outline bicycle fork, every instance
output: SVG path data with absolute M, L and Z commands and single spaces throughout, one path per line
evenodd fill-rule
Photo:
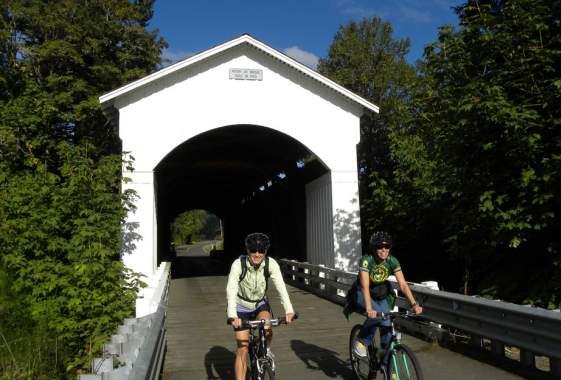
M 260 339 L 258 353 L 260 354 L 256 356 L 256 361 L 258 373 L 262 373 L 263 369 L 262 364 L 266 361 L 269 365 L 272 371 L 275 372 L 275 364 L 273 360 L 267 356 L 267 343 L 265 329 L 262 325 L 260 328 L 259 335 Z
M 395 343 L 392 343 L 392 349 L 388 352 L 392 352 L 391 359 L 391 364 L 389 368 L 390 378 L 392 380 L 406 380 L 411 379 L 411 374 L 412 372 L 410 367 L 411 363 L 409 363 L 407 355 L 402 355 L 398 356 L 398 351 L 394 350 Z

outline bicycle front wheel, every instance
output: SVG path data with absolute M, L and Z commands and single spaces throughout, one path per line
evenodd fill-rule
M 374 379 L 376 375 L 375 369 L 371 369 L 370 358 L 368 354 L 366 357 L 361 357 L 355 354 L 354 350 L 354 346 L 358 335 L 361 329 L 362 325 L 355 325 L 352 329 L 350 334 L 349 341 L 349 353 L 352 369 L 355 376 L 357 380 L 367 380 Z
M 405 345 L 397 344 L 392 350 L 386 369 L 386 376 L 388 380 L 423 380 L 423 374 L 419 362 L 411 349 Z
M 260 372 L 259 380 L 275 380 L 275 375 L 272 369 L 269 365 L 270 364 L 264 364 L 261 369 L 262 369 L 261 374 Z

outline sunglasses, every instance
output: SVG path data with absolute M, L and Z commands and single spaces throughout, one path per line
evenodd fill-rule
M 374 248 L 379 249 L 391 249 L 392 247 L 392 245 L 390 244 L 381 244 L 383 245 L 378 245 Z
M 265 255 L 268 252 L 264 251 L 254 250 L 249 250 L 249 253 L 252 254 L 257 254 L 257 253 Z

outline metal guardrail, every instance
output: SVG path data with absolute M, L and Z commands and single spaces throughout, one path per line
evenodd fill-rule
M 561 312 L 509 303 L 430 289 L 425 286 L 409 283 L 416 298 L 423 306 L 423 318 L 444 325 L 449 329 L 457 329 L 470 335 L 472 344 L 482 348 L 484 339 L 490 340 L 492 352 L 501 356 L 505 355 L 505 345 L 520 348 L 520 361 L 523 366 L 535 367 L 535 357 L 539 355 L 549 358 L 550 373 L 561 378 Z M 357 273 L 340 271 L 322 266 L 282 259 L 279 262 L 286 282 L 342 305 L 344 304 L 346 293 L 356 279 Z M 403 308 L 409 308 L 405 298 L 398 296 L 397 305 Z
M 158 269 L 155 277 L 149 286 L 150 290 L 148 299 L 143 299 L 143 315 L 147 309 L 151 313 L 137 318 L 129 318 L 118 328 L 117 333 L 111 337 L 111 342 L 104 345 L 102 358 L 93 358 L 92 369 L 92 374 L 79 374 L 79 380 L 152 380 L 159 379 L 165 351 L 166 333 L 165 324 L 170 275 L 170 262 L 163 262 Z

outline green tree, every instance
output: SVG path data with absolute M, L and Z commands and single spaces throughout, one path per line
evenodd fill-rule
M 36 172 L 18 173 L 3 180 L 0 201 L 0 243 L 3 248 L 2 264 L 10 273 L 14 273 L 13 288 L 18 295 L 19 308 L 28 310 L 32 319 L 38 323 L 44 323 L 68 353 L 68 367 L 81 366 L 91 347 L 97 347 L 118 324 L 132 313 L 138 283 L 137 277 L 125 268 L 119 258 L 119 245 L 120 225 L 126 213 L 132 206 L 133 194 L 126 192 L 120 195 L 118 191 L 120 184 L 120 158 L 114 155 L 104 157 L 97 161 L 91 160 L 85 148 L 72 146 L 67 143 L 61 143 L 57 146 L 58 154 L 67 159 L 61 165 L 59 174 L 49 173 L 44 165 L 39 165 Z M 9 316 L 4 315 L 4 322 L 9 323 Z
M 424 80 L 417 94 L 421 136 L 438 168 L 435 173 L 446 192 L 445 216 L 447 229 L 445 237 L 451 254 L 464 258 L 472 292 L 482 291 L 505 299 L 533 302 L 543 306 L 559 306 L 561 285 L 561 256 L 559 239 L 561 203 L 557 195 L 561 180 L 561 112 L 559 107 L 561 95 L 561 7 L 558 2 L 545 0 L 483 1 L 470 0 L 456 9 L 460 19 L 460 29 L 441 28 L 437 42 L 427 47 L 422 71 Z
M 0 143 L 15 141 L 8 151 L 18 165 L 32 154 L 40 159 L 50 157 L 49 151 L 60 141 L 70 141 L 78 143 L 87 138 L 101 152 L 119 152 L 119 143 L 115 132 L 102 113 L 98 101 L 98 96 L 115 88 L 150 73 L 160 62 L 160 52 L 167 44 L 154 32 L 148 32 L 145 27 L 152 15 L 153 1 L 130 2 L 125 0 L 109 2 L 98 0 L 81 1 L 77 0 L 45 1 L 33 0 L 10 0 L 2 4 L 2 25 L 0 48 L 0 64 L 3 68 L 0 86 L 4 106 L 14 106 L 13 117 L 27 117 L 22 123 L 16 120 L 9 124 L 4 123 L 1 136 L 5 136 Z
M 207 212 L 207 218 L 206 216 L 205 224 L 201 232 L 201 235 L 204 239 L 211 240 L 215 239 L 220 236 L 221 232 L 220 230 L 221 226 L 220 218 L 214 214 Z
M 412 101 L 412 90 L 417 81 L 415 69 L 405 60 L 411 43 L 408 39 L 394 39 L 391 23 L 375 17 L 357 22 L 353 21 L 339 29 L 329 50 L 328 58 L 319 61 L 318 71 L 380 107 L 380 113 L 365 115 L 361 121 L 361 138 L 358 148 L 360 179 L 360 196 L 362 228 L 362 235 L 367 236 L 375 229 L 386 228 L 401 236 L 402 248 L 406 250 L 405 243 L 415 241 L 415 236 L 426 236 L 427 232 L 422 228 L 435 227 L 430 205 L 442 191 L 442 187 L 433 181 L 435 165 L 428 159 L 422 138 L 414 133 L 414 111 Z M 412 210 L 418 211 L 414 216 Z
M 120 257 L 119 227 L 127 212 L 132 208 L 133 194 L 120 192 L 122 162 L 118 137 L 102 112 L 98 102 L 100 95 L 147 74 L 158 67 L 162 50 L 166 45 L 156 32 L 145 29 L 152 15 L 153 1 L 62 0 L 58 1 L 10 0 L 0 4 L 0 224 L 1 268 L 12 275 L 10 290 L 20 302 L 12 308 L 14 312 L 0 315 L 2 328 L 12 325 L 22 329 L 43 326 L 49 336 L 56 338 L 67 353 L 62 364 L 62 373 L 86 365 L 90 354 L 133 308 L 138 277 L 123 267 Z M 15 311 L 31 316 L 32 327 L 17 323 Z M 41 375 L 32 371 L 28 377 Z
M 189 244 L 193 241 L 198 240 L 202 235 L 208 216 L 207 212 L 203 210 L 191 210 L 182 213 L 177 216 L 171 226 L 171 233 L 172 241 L 177 245 Z

